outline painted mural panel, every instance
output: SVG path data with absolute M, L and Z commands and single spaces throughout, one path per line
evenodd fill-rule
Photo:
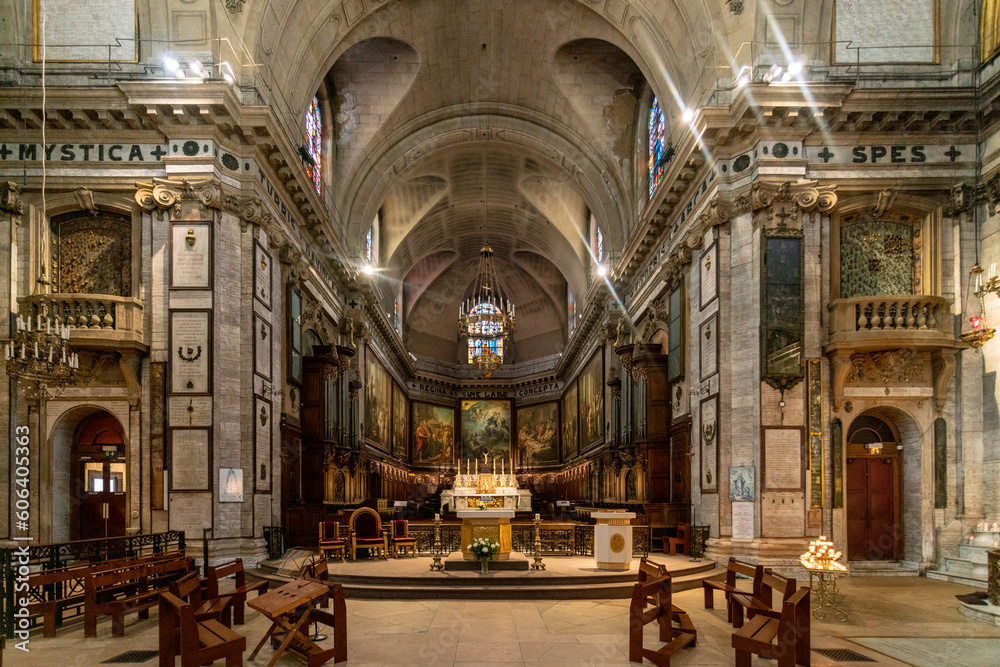
M 412 422 L 413 426 L 412 447 L 412 461 L 416 464 L 450 464 L 453 460 L 454 450 L 455 408 L 430 404 L 412 401 Z
M 598 350 L 580 375 L 579 382 L 579 415 L 581 448 L 585 448 L 602 442 L 604 437 L 604 399 L 603 362 L 603 350 Z
M 563 460 L 568 460 L 575 456 L 579 453 L 578 425 L 578 390 L 577 383 L 573 382 L 566 390 L 562 400 L 562 438 L 564 450 Z
M 557 401 L 553 401 L 540 404 L 517 408 L 516 419 L 518 431 L 517 444 L 520 465 L 533 465 L 559 462 L 559 433 L 560 427 Z
M 392 455 L 401 459 L 405 459 L 407 442 L 408 397 L 399 385 L 393 383 L 392 388 Z
M 365 429 L 366 439 L 376 446 L 386 451 L 390 449 L 392 382 L 388 374 L 375 356 L 366 352 L 365 411 Z
M 509 460 L 511 455 L 511 401 L 507 400 L 478 399 L 461 401 L 462 460 L 483 460 L 485 453 L 491 461 L 498 457 Z

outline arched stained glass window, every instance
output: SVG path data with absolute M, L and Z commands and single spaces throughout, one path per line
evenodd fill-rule
M 648 158 L 649 176 L 649 195 L 652 195 L 662 176 L 665 163 L 666 151 L 666 122 L 665 115 L 660 106 L 658 98 L 654 97 L 649 117 L 648 133 L 649 139 L 649 154 Z
M 365 255 L 366 261 L 370 264 L 374 264 L 374 226 L 370 227 L 366 235 L 365 246 Z
M 603 263 L 604 259 L 604 243 L 603 234 L 599 226 L 596 230 L 596 254 L 598 263 Z
M 306 169 L 312 180 L 318 193 L 322 194 L 321 168 L 322 162 L 322 125 L 318 98 L 314 96 L 306 113 L 305 124 L 308 144 L 307 149 L 314 164 L 306 164 Z
M 479 315 L 485 316 L 471 323 L 468 328 L 468 358 L 470 365 L 474 358 L 489 349 L 503 359 L 503 338 L 499 337 L 503 329 L 500 319 L 501 311 L 490 303 L 483 302 L 475 306 L 471 312 L 472 316 Z

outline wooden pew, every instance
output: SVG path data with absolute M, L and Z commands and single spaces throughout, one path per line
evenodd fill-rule
M 669 666 L 671 656 L 687 645 L 696 646 L 697 632 L 687 613 L 672 604 L 671 576 L 665 573 L 665 567 L 646 562 L 647 564 L 662 570 L 664 574 L 655 578 L 650 578 L 649 572 L 644 573 L 640 564 L 640 579 L 646 578 L 635 584 L 630 605 L 629 630 L 629 661 L 641 663 L 644 658 L 659 666 Z M 659 640 L 666 643 L 659 650 L 643 649 L 643 627 L 655 620 L 659 626 Z
M 759 581 L 763 574 L 763 566 L 741 561 L 731 557 L 728 563 L 725 582 L 706 580 L 702 581 L 704 592 L 706 609 L 714 609 L 714 591 L 719 590 L 724 592 L 727 609 L 727 621 L 732 622 L 732 613 L 731 594 L 744 591 L 736 587 L 737 575 L 742 575 L 753 579 L 752 591 L 757 592 L 759 585 Z
M 28 609 L 31 617 L 41 617 L 44 637 L 56 637 L 56 628 L 62 625 L 64 612 L 71 610 L 82 611 L 85 601 L 85 580 L 88 573 L 115 570 L 141 564 L 184 558 L 184 550 L 166 553 L 152 554 L 137 557 L 117 559 L 92 563 L 78 563 L 55 569 L 49 569 L 31 573 L 28 578 L 29 602 Z
M 730 599 L 733 628 L 743 627 L 744 609 L 748 618 L 752 618 L 757 611 L 764 610 L 770 611 L 775 609 L 773 602 L 773 591 L 781 592 L 783 602 L 789 599 L 796 591 L 796 578 L 787 578 L 768 569 L 764 569 L 758 585 L 753 593 L 732 593 Z
M 233 597 L 234 619 L 235 623 L 241 625 L 245 623 L 245 605 L 247 597 L 250 592 L 255 592 L 259 595 L 268 591 L 268 581 L 261 581 L 247 584 L 243 562 L 241 558 L 229 562 L 209 567 L 207 574 L 207 599 L 216 599 L 221 597 L 219 586 L 219 581 L 223 578 L 230 576 L 235 576 L 235 590 L 225 594 Z
M 238 667 L 243 664 L 243 654 L 246 648 L 246 639 L 215 620 L 196 622 L 192 605 L 184 602 L 169 592 L 164 592 L 159 597 L 159 667 L 174 667 L 177 654 L 181 656 L 181 667 L 195 667 L 221 659 L 225 659 L 227 667 Z
M 124 636 L 124 623 L 126 614 L 137 613 L 141 619 L 149 619 L 149 609 L 157 605 L 159 592 L 172 582 L 190 570 L 190 561 L 185 558 L 127 566 L 108 570 L 92 570 L 86 574 L 84 597 L 84 617 L 85 637 L 96 637 L 98 616 L 107 615 L 112 616 L 112 636 L 117 637 Z
M 766 658 L 777 660 L 778 667 L 793 667 L 797 665 L 810 666 L 810 593 L 808 587 L 802 587 L 783 603 L 781 612 L 766 610 L 758 610 L 753 617 L 732 635 L 732 645 L 735 650 L 735 667 L 751 667 L 753 654 Z
M 203 592 L 202 583 L 196 572 L 191 572 L 169 586 L 169 592 L 176 597 L 192 606 L 195 621 L 199 622 L 211 619 L 221 622 L 225 627 L 232 627 L 231 617 L 232 596 L 225 595 L 215 599 L 209 599 L 203 600 Z
M 677 555 L 677 550 L 680 546 L 684 555 L 690 555 L 690 523 L 678 523 L 676 529 L 676 537 L 665 536 L 663 539 L 663 554 Z

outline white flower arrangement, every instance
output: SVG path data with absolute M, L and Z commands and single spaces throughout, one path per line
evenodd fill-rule
M 472 543 L 467 546 L 468 551 L 479 561 L 490 559 L 499 552 L 500 547 L 499 543 L 485 538 L 476 538 Z

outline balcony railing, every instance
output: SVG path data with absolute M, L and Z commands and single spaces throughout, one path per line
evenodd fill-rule
M 118 348 L 122 346 L 144 346 L 143 315 L 142 301 L 137 298 L 105 295 L 66 293 L 33 295 L 19 300 L 22 314 L 34 318 L 38 315 L 51 317 L 70 328 L 70 342 L 97 348 Z
M 838 347 L 843 344 L 862 347 L 879 347 L 882 343 L 917 345 L 925 344 L 938 345 L 945 341 L 954 342 L 953 324 L 948 301 L 942 297 L 917 295 L 899 295 L 895 296 L 872 296 L 833 300 L 830 304 L 830 345 Z

